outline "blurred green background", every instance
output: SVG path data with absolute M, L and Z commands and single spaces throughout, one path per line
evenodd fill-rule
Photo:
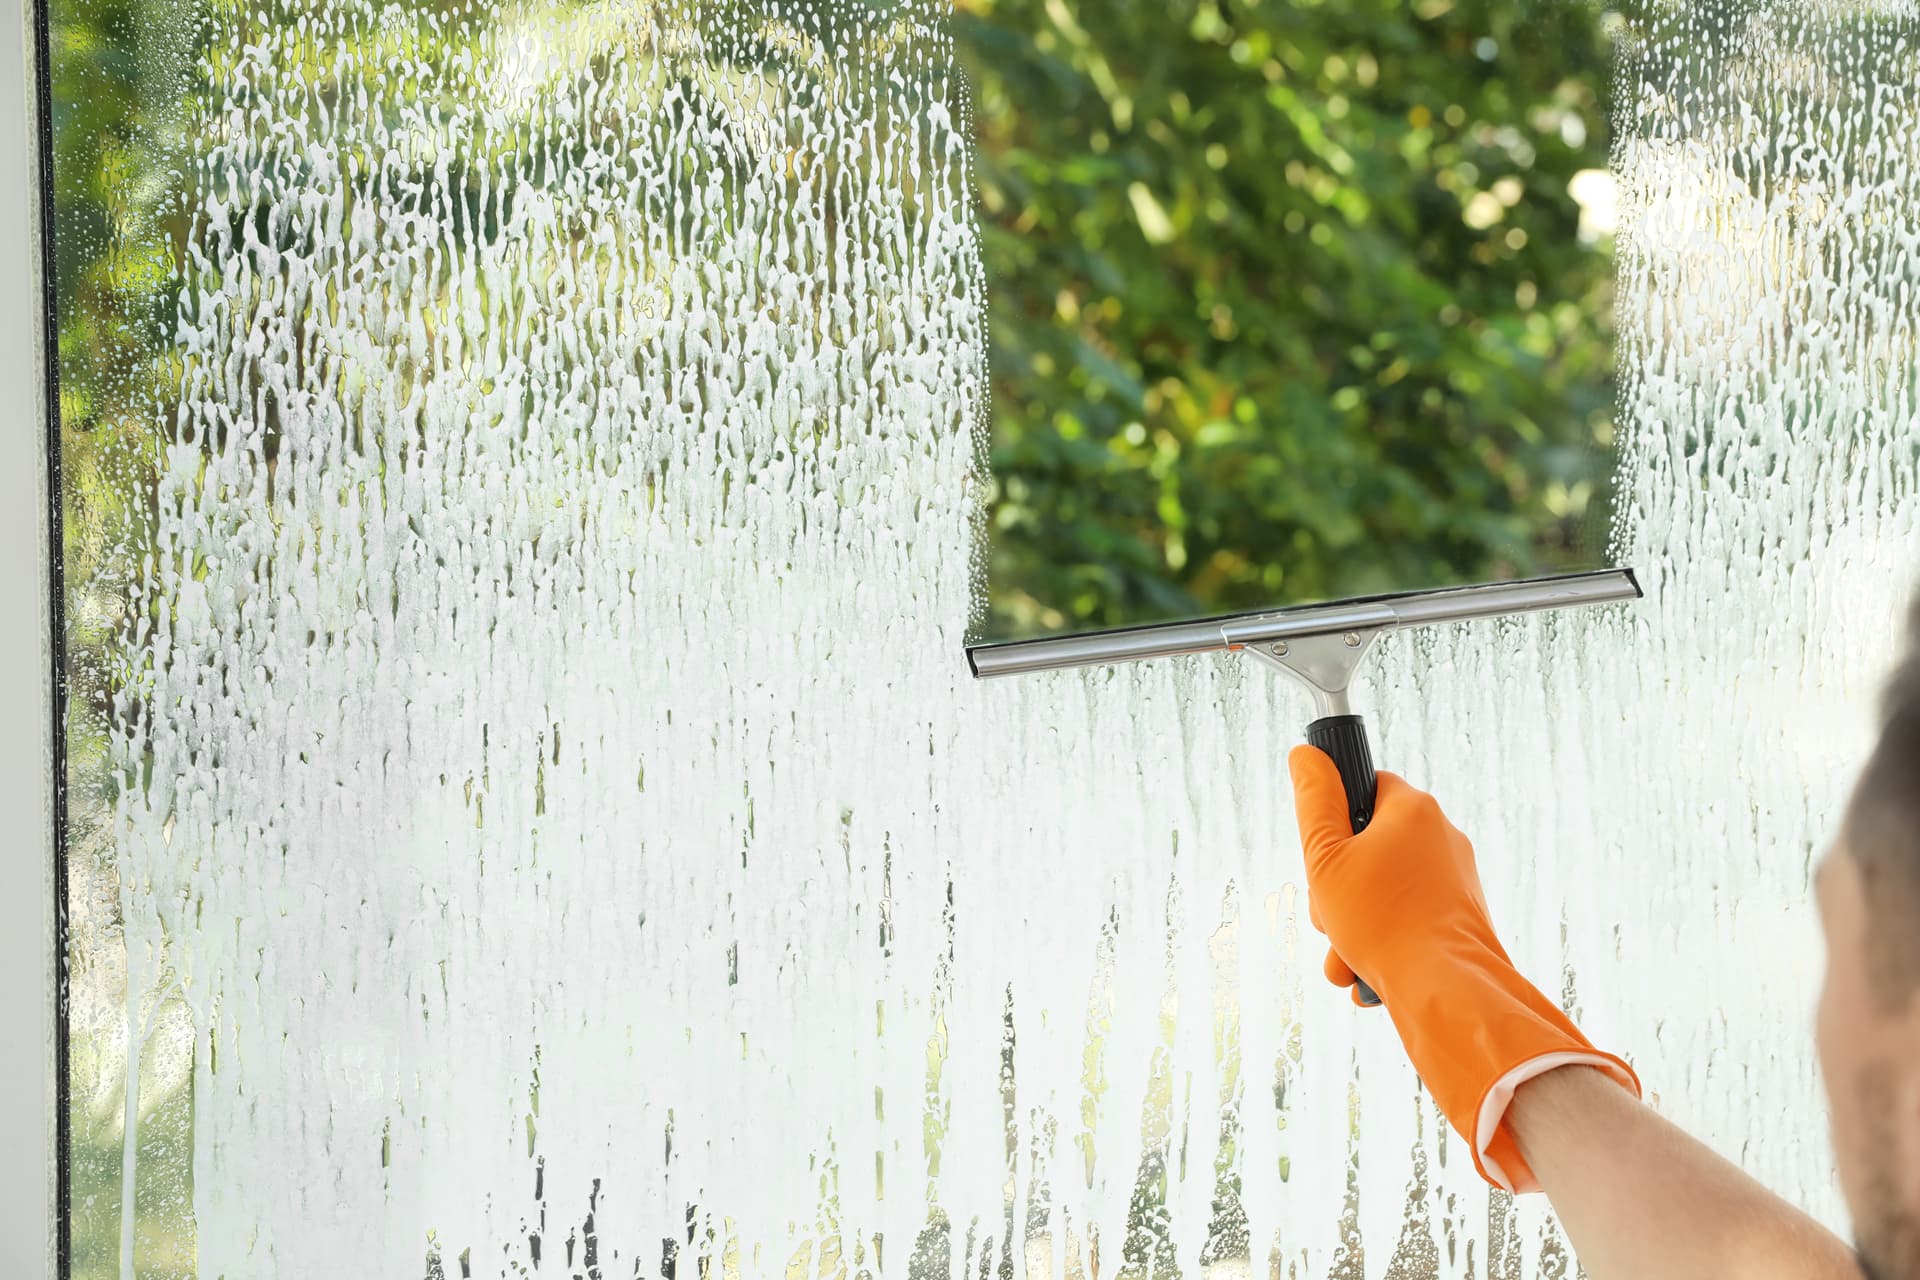
M 985 634 L 1003 636 L 1599 565 L 1606 549 L 1612 458 L 1611 226 L 1608 176 L 1609 19 L 1598 6 L 1554 0 L 959 0 L 955 29 L 972 91 L 991 334 L 993 488 Z

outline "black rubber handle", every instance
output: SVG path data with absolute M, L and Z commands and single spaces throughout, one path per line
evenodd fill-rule
M 1310 723 L 1306 732 L 1307 743 L 1329 754 L 1339 771 L 1348 801 L 1352 830 L 1356 834 L 1365 829 L 1372 819 L 1376 792 L 1376 774 L 1363 718 L 1357 715 L 1341 715 L 1321 718 Z M 1381 1005 L 1380 999 L 1364 980 L 1359 979 L 1356 986 L 1363 1003 L 1370 1006 Z

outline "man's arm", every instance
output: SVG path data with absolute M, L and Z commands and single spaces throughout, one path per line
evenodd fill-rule
M 1861 1273 L 1851 1249 L 1844 1242 L 1593 1069 L 1573 1065 L 1548 1071 L 1518 1087 L 1505 1117 L 1519 1148 L 1541 1183 L 1590 1280 L 1663 1280 L 1699 1277 L 1729 1280 L 1859 1280 Z

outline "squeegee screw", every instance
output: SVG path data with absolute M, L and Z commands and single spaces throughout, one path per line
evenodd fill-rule
M 1289 649 L 1287 642 L 1276 642 L 1271 647 L 1271 652 L 1274 656 L 1279 657 L 1287 656 Z
M 1357 648 L 1361 642 L 1361 638 L 1359 634 L 1355 632 L 1348 632 L 1343 637 L 1343 642 L 1347 648 Z

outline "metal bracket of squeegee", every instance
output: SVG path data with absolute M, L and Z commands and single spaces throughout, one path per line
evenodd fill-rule
M 1306 686 L 1313 697 L 1315 719 L 1352 714 L 1347 694 L 1353 675 L 1375 640 L 1401 621 L 1392 608 L 1381 605 L 1364 605 L 1238 620 L 1221 625 L 1223 638 L 1228 650 L 1244 652 L 1282 670 Z

